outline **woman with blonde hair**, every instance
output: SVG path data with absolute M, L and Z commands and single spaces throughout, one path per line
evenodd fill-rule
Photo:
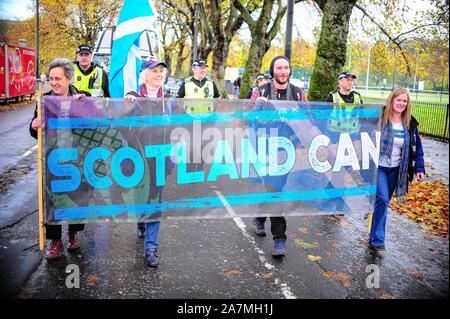
M 411 113 L 412 107 L 408 90 L 403 88 L 397 88 L 391 92 L 386 101 L 386 105 L 383 110 L 381 136 L 380 153 L 378 170 L 377 189 L 375 204 L 369 243 L 369 248 L 377 250 L 385 250 L 385 233 L 387 212 L 389 203 L 395 190 L 397 201 L 401 201 L 408 191 L 408 184 L 412 181 L 415 173 L 418 181 L 423 181 L 425 177 L 425 171 L 422 145 L 418 129 L 418 123 Z

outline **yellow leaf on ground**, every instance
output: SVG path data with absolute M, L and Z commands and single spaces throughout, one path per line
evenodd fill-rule
M 323 258 L 319 257 L 321 256 L 309 255 L 307 257 L 310 261 L 314 262 L 319 261 Z
M 240 275 L 243 273 L 240 270 L 236 269 L 232 268 L 234 269 L 230 269 L 223 272 L 219 273 L 219 275 L 227 276 L 234 275 Z
M 410 268 L 405 268 L 404 271 L 413 277 L 421 281 L 423 280 L 423 275 L 418 272 L 417 270 Z
M 331 242 L 329 245 L 329 246 L 337 249 L 341 249 L 340 248 L 335 242 Z
M 329 272 L 324 272 L 323 275 L 328 278 L 339 282 L 345 287 L 350 287 L 350 281 L 352 280 L 352 276 L 350 274 L 342 272 L 337 273 Z
M 306 234 L 308 234 L 309 233 L 308 228 L 304 227 L 300 227 L 299 230 L 299 232 Z
M 382 290 L 381 290 L 377 292 L 377 294 L 380 298 L 387 299 L 396 299 L 395 297 L 387 293 Z
M 261 276 L 262 279 L 270 279 L 272 277 L 272 273 L 262 273 Z
M 95 285 L 98 280 L 97 276 L 92 274 L 90 274 L 89 276 L 88 274 L 87 280 L 87 284 L 88 286 L 92 286 Z
M 309 243 L 300 239 L 295 239 L 294 244 L 295 242 L 295 245 L 304 249 L 313 249 L 318 248 L 318 242 L 317 244 L 311 243 Z

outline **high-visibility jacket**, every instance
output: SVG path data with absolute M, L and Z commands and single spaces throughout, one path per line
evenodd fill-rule
M 200 99 L 212 99 L 214 96 L 214 88 L 213 81 L 210 77 L 206 77 L 205 84 L 201 87 L 197 86 L 197 84 L 192 81 L 194 77 L 190 77 L 185 80 L 185 99 L 196 99 L 196 101 L 184 101 L 184 109 L 189 113 L 209 113 L 214 111 L 214 105 L 213 101 L 197 101 Z
M 103 69 L 98 66 L 94 66 L 93 70 L 87 75 L 83 74 L 81 70 L 78 65 L 74 65 L 75 72 L 73 81 L 73 85 L 79 90 L 89 92 L 92 96 L 97 97 L 103 97 L 104 93 L 102 87 Z
M 331 93 L 333 97 L 333 103 L 336 103 L 331 114 L 336 119 L 330 119 L 327 124 L 328 130 L 332 132 L 343 133 L 349 133 L 351 134 L 359 132 L 360 126 L 359 119 L 354 117 L 357 116 L 356 112 L 348 113 L 348 111 L 353 111 L 359 108 L 359 104 L 361 104 L 361 98 L 359 93 L 353 91 L 354 95 L 354 103 L 346 103 L 342 98 L 338 91 Z

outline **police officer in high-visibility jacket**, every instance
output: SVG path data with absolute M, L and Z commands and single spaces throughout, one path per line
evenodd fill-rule
M 92 50 L 90 46 L 86 45 L 79 45 L 76 51 L 76 61 L 74 66 L 75 72 L 73 80 L 73 85 L 79 90 L 88 92 L 95 97 L 110 97 L 108 79 L 106 72 L 99 66 L 92 63 Z
M 331 115 L 335 119 L 329 119 L 327 122 L 327 135 L 333 144 L 338 143 L 341 133 L 346 133 L 352 136 L 359 134 L 361 125 L 359 120 L 358 111 L 359 108 L 363 102 L 360 94 L 353 90 L 353 81 L 357 76 L 347 71 L 339 73 L 338 80 L 338 89 L 330 93 L 325 102 L 330 102 L 335 103 Z M 343 174 L 349 174 L 356 179 L 361 180 L 361 178 L 370 180 L 370 174 L 362 172 L 359 173 L 344 169 L 345 170 L 340 173 L 333 175 L 331 182 L 335 187 L 344 186 L 339 184 L 344 180 Z M 331 199 L 330 205 L 336 205 L 340 211 L 333 216 L 344 216 L 343 211 L 345 211 L 346 207 L 340 199 Z
M 345 110 L 352 110 L 358 107 L 358 104 L 362 104 L 363 102 L 359 93 L 353 90 L 353 81 L 357 77 L 350 72 L 344 71 L 339 74 L 338 79 L 338 89 L 330 93 L 325 102 L 330 102 L 337 103 L 333 110 L 337 114 Z M 351 119 L 328 120 L 328 130 L 337 133 L 350 133 L 350 134 L 359 132 L 359 120 L 350 118 Z
M 204 99 L 219 98 L 220 96 L 219 90 L 213 80 L 207 76 L 208 66 L 204 60 L 195 60 L 192 65 L 193 76 L 186 78 L 180 87 L 177 96 L 178 98 L 195 99 Z M 208 113 L 213 112 L 213 103 L 199 103 L 198 101 L 190 103 L 189 101 L 184 101 L 184 109 L 189 113 Z

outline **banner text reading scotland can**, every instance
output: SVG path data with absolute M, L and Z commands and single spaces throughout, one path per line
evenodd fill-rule
M 46 220 L 55 223 L 66 220 L 73 222 L 154 220 L 163 217 L 211 218 L 347 213 L 366 213 L 372 210 L 375 196 L 380 134 L 379 123 L 381 109 L 379 105 L 334 105 L 327 103 L 312 103 L 281 101 L 258 103 L 253 101 L 150 99 L 139 99 L 134 103 L 118 99 L 87 99 L 78 100 L 46 96 L 44 102 L 45 128 L 44 132 L 45 168 L 44 172 Z

